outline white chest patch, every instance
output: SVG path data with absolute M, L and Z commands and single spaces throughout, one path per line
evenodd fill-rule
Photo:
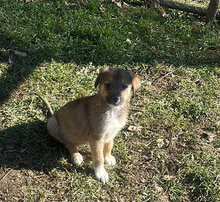
M 108 111 L 107 113 L 106 111 L 105 126 L 104 130 L 106 131 L 105 142 L 108 142 L 115 137 L 118 132 L 120 131 L 123 126 L 123 124 L 119 122 L 118 113 L 121 113 L 117 111 Z

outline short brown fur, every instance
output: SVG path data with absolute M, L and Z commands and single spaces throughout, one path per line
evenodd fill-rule
M 47 127 L 49 134 L 59 141 L 64 144 L 69 151 L 74 164 L 79 165 L 83 160 L 81 155 L 77 150 L 77 146 L 79 145 L 88 143 L 90 145 L 93 161 L 93 165 L 96 177 L 99 180 L 103 183 L 107 183 L 108 179 L 108 175 L 104 168 L 104 161 L 109 165 L 113 165 L 116 163 L 115 158 L 110 154 L 113 147 L 113 139 L 118 132 L 123 128 L 126 123 L 128 114 L 131 97 L 141 85 L 141 81 L 137 76 L 130 72 L 122 69 L 110 68 L 101 69 L 95 84 L 96 88 L 99 85 L 99 89 L 98 93 L 92 96 L 81 98 L 68 103 L 54 114 L 50 116 L 47 122 Z

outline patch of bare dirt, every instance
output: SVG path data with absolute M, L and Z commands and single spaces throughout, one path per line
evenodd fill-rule
M 8 201 L 9 200 L 13 201 L 17 199 L 22 198 L 22 193 L 20 189 L 25 182 L 25 179 L 22 173 L 22 171 L 8 168 L 0 168 L 0 200 L 4 201 Z

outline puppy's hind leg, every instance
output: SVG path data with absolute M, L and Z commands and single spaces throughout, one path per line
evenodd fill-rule
M 53 114 L 52 116 L 50 116 L 47 122 L 47 129 L 50 135 L 57 140 L 64 144 L 65 143 L 63 139 L 62 140 L 61 132 L 57 119 Z
M 65 146 L 69 151 L 71 156 L 71 160 L 73 163 L 73 164 L 77 166 L 81 164 L 83 160 L 83 157 L 82 156 L 78 151 L 76 146 L 71 144 L 66 144 Z
M 57 118 L 53 115 L 48 119 L 47 124 L 47 129 L 50 135 L 57 140 L 65 145 L 65 147 L 69 150 L 71 157 L 71 161 L 77 166 L 81 164 L 83 160 L 82 154 L 78 153 L 77 148 L 76 146 L 72 144 L 68 144 L 62 137 L 62 131 L 60 129 Z

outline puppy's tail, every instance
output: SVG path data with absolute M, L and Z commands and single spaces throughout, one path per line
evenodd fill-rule
M 49 111 L 49 114 L 50 116 L 54 114 L 54 113 L 49 102 L 48 102 L 46 98 L 45 98 L 40 95 L 38 95 L 45 104 L 47 107 Z

